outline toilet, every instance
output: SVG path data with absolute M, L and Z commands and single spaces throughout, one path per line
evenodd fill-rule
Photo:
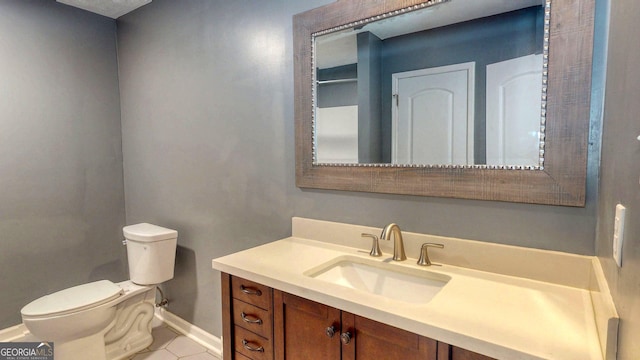
M 102 280 L 76 286 L 47 295 L 33 301 L 22 308 L 21 312 L 23 323 L 34 336 L 43 341 L 53 342 L 55 360 L 93 359 L 101 360 L 124 359 L 152 344 L 151 323 L 154 314 L 156 285 L 173 278 L 177 240 L 177 231 L 146 223 L 123 227 L 123 232 L 127 249 L 130 280 L 114 283 L 108 280 Z

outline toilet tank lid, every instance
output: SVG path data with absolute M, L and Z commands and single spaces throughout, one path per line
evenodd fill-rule
M 35 300 L 23 307 L 21 311 L 22 315 L 34 317 L 41 316 L 61 315 L 67 313 L 80 311 L 89 308 L 97 306 L 118 297 L 123 293 L 123 289 L 119 286 L 108 280 L 101 280 L 72 287 L 47 295 Z
M 126 239 L 131 240 L 145 242 L 152 242 L 177 238 L 178 231 L 147 223 L 141 223 L 139 224 L 131 225 L 123 227 L 123 233 Z

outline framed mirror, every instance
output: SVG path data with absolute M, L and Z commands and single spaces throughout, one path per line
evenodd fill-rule
M 589 122 L 590 82 L 593 30 L 593 0 L 488 0 L 480 2 L 469 0 L 385 0 L 366 2 L 351 0 L 340 1 L 294 16 L 295 115 L 296 119 L 296 184 L 301 187 L 576 206 L 584 206 Z

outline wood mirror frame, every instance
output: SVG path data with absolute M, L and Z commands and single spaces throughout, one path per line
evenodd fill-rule
M 451 166 L 396 166 L 389 164 L 372 164 L 361 166 L 313 165 L 313 84 L 312 35 L 322 31 L 424 3 L 426 0 L 381 0 L 375 1 L 339 0 L 333 3 L 293 16 L 296 168 L 296 186 L 303 188 L 310 188 L 470 199 L 571 206 L 585 206 L 589 126 L 594 16 L 595 0 L 552 0 L 550 10 L 548 62 L 544 166 L 541 170 L 472 168 Z

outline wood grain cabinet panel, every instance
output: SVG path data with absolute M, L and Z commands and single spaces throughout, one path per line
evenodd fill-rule
M 276 359 L 297 360 L 320 359 L 340 359 L 340 310 L 276 290 L 274 290 L 274 318 L 276 345 L 275 351 Z M 333 335 L 331 336 L 331 330 L 333 326 Z
M 382 359 L 387 360 L 436 360 L 437 352 L 437 342 L 433 340 L 378 322 L 330 307 L 319 303 L 275 290 L 274 295 L 274 315 L 276 346 L 276 359 L 297 360 L 319 359 L 352 360 Z
M 492 358 L 453 346 L 388 325 L 253 282 L 223 273 L 222 282 L 223 355 L 225 360 L 385 360 L 492 360 Z
M 253 360 L 273 360 L 273 346 L 271 340 L 260 336 L 256 334 L 238 326 L 235 326 L 234 333 L 235 352 L 239 353 Z
M 467 350 L 440 342 L 438 345 L 438 360 L 496 360 L 490 357 Z
M 258 283 L 237 277 L 232 277 L 231 285 L 232 287 L 232 296 L 234 298 L 261 308 L 266 310 L 270 310 L 272 306 L 272 290 L 268 287 Z
M 273 290 L 266 286 L 248 280 L 222 273 L 221 279 L 222 289 L 223 352 L 223 360 L 239 359 L 262 360 L 270 360 L 274 359 L 273 342 Z
M 342 359 L 349 360 L 381 359 L 390 360 L 437 360 L 437 341 L 394 327 L 359 316 L 342 311 L 342 326 L 353 334 L 352 344 L 343 345 L 343 354 Z
M 233 299 L 233 320 L 234 324 L 266 338 L 272 338 L 273 327 L 272 320 L 272 316 L 270 312 L 253 305 L 246 303 L 236 299 Z

